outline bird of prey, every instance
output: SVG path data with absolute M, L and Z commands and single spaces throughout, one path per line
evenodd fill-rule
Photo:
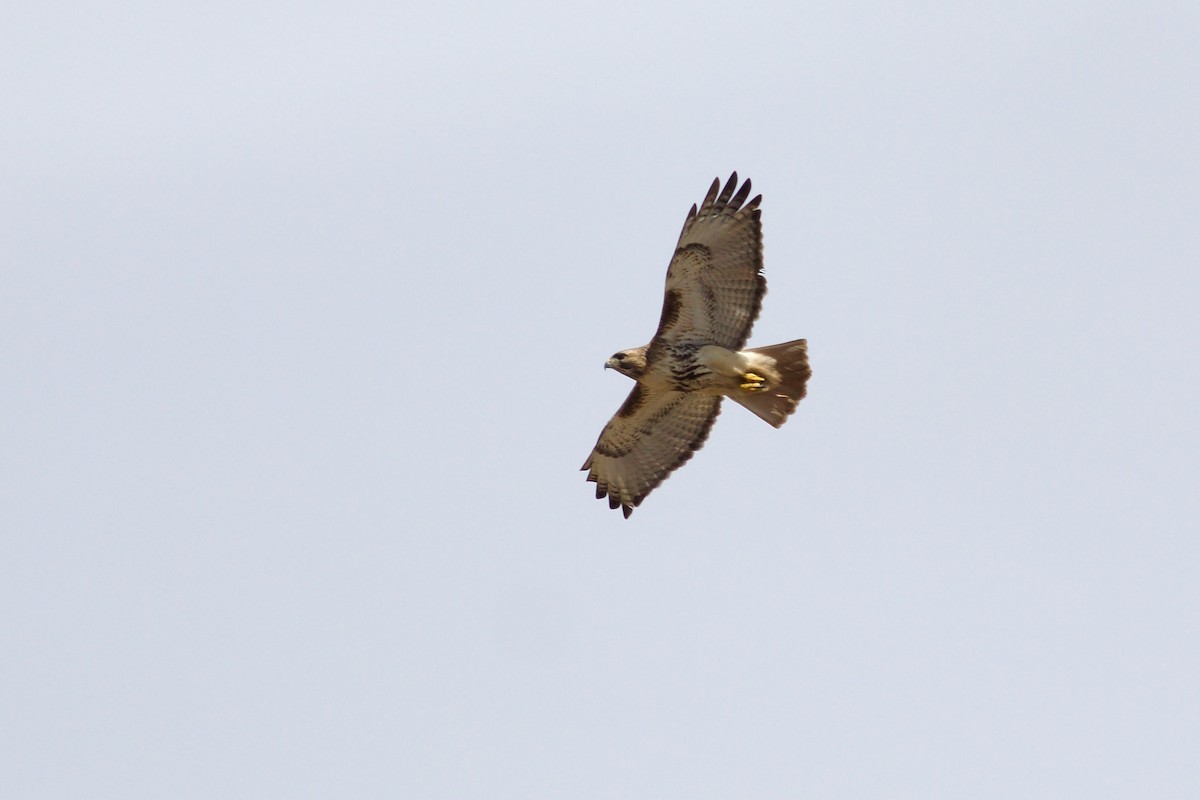
M 723 397 L 729 397 L 775 427 L 781 427 L 805 395 L 810 372 L 806 339 L 743 350 L 765 294 L 759 195 L 747 202 L 752 183 L 747 179 L 739 189 L 736 171 L 722 189 L 717 178 L 699 207 L 692 205 L 667 272 L 663 309 L 657 331 L 648 345 L 616 352 L 604 365 L 637 381 L 635 387 L 603 431 L 582 469 L 590 471 L 586 480 L 596 483 L 596 496 L 628 517 L 644 498 L 703 445 L 719 412 Z

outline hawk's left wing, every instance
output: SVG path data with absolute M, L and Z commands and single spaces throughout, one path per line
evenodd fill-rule
M 594 449 L 581 469 L 590 470 L 587 480 L 597 483 L 597 498 L 608 496 L 611 509 L 621 507 L 627 519 L 642 500 L 672 472 L 683 464 L 703 445 L 720 410 L 721 397 L 707 394 L 649 390 L 639 383 L 603 430 Z
M 766 289 L 766 280 L 762 273 L 761 194 L 745 202 L 752 187 L 748 179 L 738 189 L 735 171 L 722 189 L 719 180 L 714 181 L 699 208 L 693 205 L 686 219 L 668 269 L 662 315 L 648 355 L 651 360 L 660 355 L 662 342 L 698 341 L 736 351 L 742 349 L 758 316 Z

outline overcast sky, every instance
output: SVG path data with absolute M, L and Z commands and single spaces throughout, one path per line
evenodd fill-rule
M 2 13 L 0 52 L 0 795 L 7 798 L 1197 798 L 1200 789 L 1200 7 L 1193 2 L 424 4 L 317 0 L 303 3 L 25 3 Z M 602 365 L 614 350 L 645 343 L 657 326 L 665 269 L 687 209 L 734 169 L 761 191 L 769 292 L 751 344 L 808 338 L 814 374 L 806 401 L 780 431 L 729 403 L 705 448 L 626 520 L 596 500 L 579 467 L 632 384 Z

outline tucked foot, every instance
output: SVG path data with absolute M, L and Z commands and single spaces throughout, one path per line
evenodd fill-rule
M 746 372 L 743 376 L 743 383 L 741 383 L 741 389 L 749 391 L 755 391 L 765 389 L 765 379 L 758 375 L 752 372 Z

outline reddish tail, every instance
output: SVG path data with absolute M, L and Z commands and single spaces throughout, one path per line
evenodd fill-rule
M 773 426 L 781 427 L 795 410 L 799 402 L 806 395 L 806 384 L 811 375 L 807 354 L 807 341 L 803 339 L 775 345 L 750 349 L 746 352 L 758 354 L 774 360 L 778 379 L 773 375 L 769 377 L 767 389 L 753 392 L 735 392 L 730 397 Z

